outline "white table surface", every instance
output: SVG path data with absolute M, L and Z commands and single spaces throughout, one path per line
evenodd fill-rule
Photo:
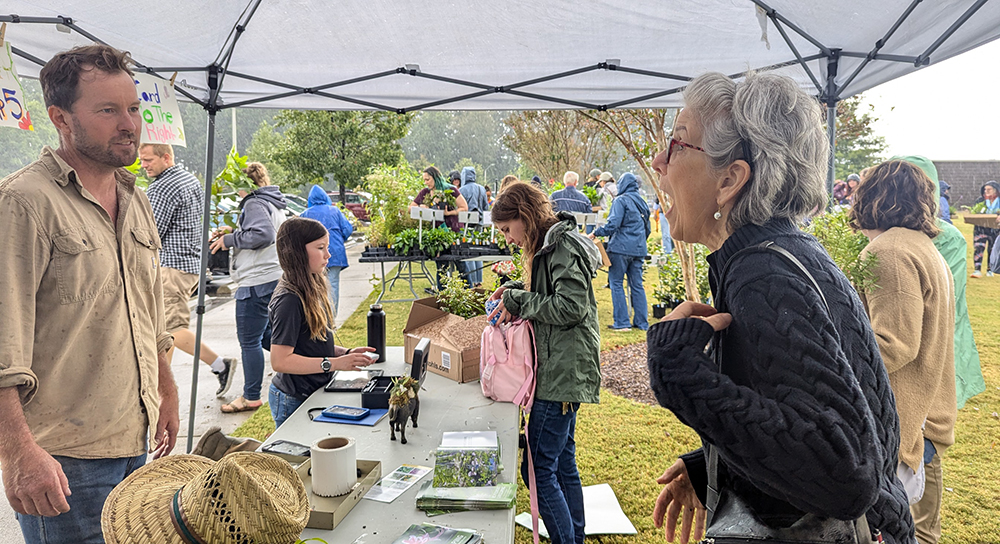
M 434 453 L 445 431 L 496 431 L 502 445 L 501 458 L 504 469 L 500 476 L 500 482 L 516 482 L 517 460 L 518 412 L 515 404 L 495 402 L 483 396 L 478 381 L 461 384 L 428 371 L 420 395 L 420 407 L 417 429 L 409 423 L 406 430 L 408 443 L 403 446 L 398 439 L 390 442 L 387 416 L 373 427 L 309 421 L 307 410 L 332 405 L 361 406 L 360 393 L 327 393 L 321 389 L 312 395 L 264 444 L 281 439 L 308 445 L 325 436 L 344 436 L 355 438 L 358 459 L 381 461 L 383 477 L 403 464 L 434 467 Z M 460 528 L 481 530 L 487 542 L 502 544 L 513 543 L 515 509 L 462 512 L 430 517 L 415 507 L 416 492 L 423 482 L 434 477 L 431 472 L 391 503 L 362 499 L 339 525 L 331 531 L 306 528 L 302 535 L 302 539 L 318 537 L 332 543 L 362 542 L 369 544 L 391 543 L 411 525 L 426 522 Z M 371 365 L 370 369 L 383 369 L 386 375 L 409 375 L 410 365 L 404 364 L 403 347 L 388 347 L 387 362 Z

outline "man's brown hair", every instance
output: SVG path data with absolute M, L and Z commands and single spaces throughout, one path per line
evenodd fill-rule
M 87 46 L 80 46 L 57 54 L 47 62 L 40 72 L 39 77 L 46 107 L 55 106 L 70 112 L 77 98 L 80 74 L 94 69 L 111 74 L 122 72 L 135 76 L 129 66 L 134 63 L 129 53 L 106 45 L 95 44 Z
M 166 155 L 170 155 L 174 159 L 174 152 L 171 145 L 167 144 L 157 143 L 142 143 L 139 149 L 141 150 L 144 148 L 150 148 L 156 156 L 162 157 Z
M 850 218 L 851 226 L 860 230 L 887 230 L 894 227 L 901 227 L 922 232 L 932 238 L 941 232 L 936 223 L 936 212 L 938 201 L 934 184 L 920 168 L 908 162 L 896 160 L 883 162 L 867 171 L 854 193 Z

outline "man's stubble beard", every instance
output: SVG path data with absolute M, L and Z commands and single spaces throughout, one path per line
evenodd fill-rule
M 104 145 L 91 139 L 85 127 L 74 116 L 73 121 L 73 145 L 78 153 L 99 164 L 110 166 L 115 168 L 133 165 L 138 154 L 138 147 L 135 133 L 120 133 L 114 141 L 119 142 L 126 139 L 132 140 L 131 153 L 124 151 L 117 153 L 114 149 L 114 143 L 110 142 Z

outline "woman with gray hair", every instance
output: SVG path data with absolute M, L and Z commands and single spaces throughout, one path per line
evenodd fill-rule
M 877 532 L 888 543 L 914 543 L 914 529 L 903 488 L 896 477 L 899 425 L 892 393 L 877 345 L 857 293 L 816 240 L 800 231 L 795 224 L 827 201 L 824 185 L 828 152 L 818 102 L 800 90 L 791 79 L 771 74 L 751 74 L 738 83 L 719 73 L 696 77 L 685 90 L 686 106 L 678 115 L 669 145 L 652 162 L 671 204 L 664 212 L 674 239 L 706 245 L 713 253 L 708 257 L 714 306 L 685 302 L 648 331 L 650 383 L 659 402 L 700 435 L 704 448 L 684 455 L 656 481 L 664 487 L 654 506 L 654 521 L 673 542 L 679 518 L 681 543 L 707 529 L 707 537 L 736 542 L 762 538 L 774 542 L 872 542 Z

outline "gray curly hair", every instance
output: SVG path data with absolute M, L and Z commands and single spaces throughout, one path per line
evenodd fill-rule
M 822 123 L 822 111 L 817 100 L 802 91 L 792 79 L 774 74 L 750 73 L 739 83 L 720 73 L 706 73 L 691 81 L 684 93 L 686 107 L 699 119 L 702 129 L 702 145 L 710 159 L 711 167 L 717 171 L 740 159 L 745 159 L 744 150 L 749 148 L 753 175 L 740 192 L 728 217 L 728 225 L 733 231 L 747 224 L 761 225 L 774 218 L 787 218 L 797 222 L 825 204 L 827 197 L 825 183 L 829 149 Z

